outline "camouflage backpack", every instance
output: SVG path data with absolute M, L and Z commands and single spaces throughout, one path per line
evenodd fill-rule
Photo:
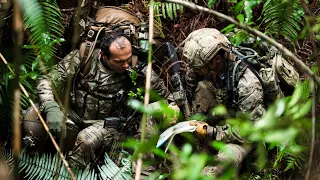
M 291 95 L 299 79 L 299 75 L 291 63 L 284 59 L 281 54 L 272 47 L 266 55 L 261 57 L 253 49 L 240 46 L 236 48 L 232 48 L 232 51 L 236 56 L 239 60 L 235 64 L 234 70 L 236 69 L 238 64 L 241 62 L 245 64 L 255 75 L 259 80 L 263 87 L 264 92 L 265 104 L 267 107 L 271 104 L 277 99 L 285 95 Z M 231 77 L 235 77 L 234 73 Z
M 79 52 L 80 52 L 81 63 L 80 67 L 84 69 L 83 74 L 86 74 L 87 70 L 90 65 L 90 57 L 92 53 L 94 48 L 99 45 L 99 39 L 98 37 L 104 33 L 111 33 L 117 31 L 122 31 L 129 39 L 135 50 L 143 52 L 148 52 L 148 24 L 143 19 L 132 13 L 122 8 L 113 6 L 106 6 L 99 9 L 95 15 L 95 19 L 87 18 L 89 19 L 88 23 L 83 20 L 79 23 L 85 30 L 82 36 L 82 41 Z M 158 39 L 165 38 L 160 27 L 155 25 L 154 25 L 154 39 Z M 133 55 L 132 62 L 132 67 L 134 67 L 137 61 L 137 57 Z M 157 40 L 155 40 L 154 44 L 157 44 Z

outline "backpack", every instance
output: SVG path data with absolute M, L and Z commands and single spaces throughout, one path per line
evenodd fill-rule
M 264 100 L 266 107 L 267 107 L 275 102 L 275 100 L 285 95 L 291 95 L 293 92 L 295 87 L 298 82 L 299 78 L 299 73 L 295 69 L 291 63 L 284 59 L 280 53 L 276 52 L 272 52 L 264 56 L 260 57 L 254 49 L 239 46 L 236 48 L 231 48 L 233 53 L 239 60 L 235 63 L 231 77 L 232 78 L 233 86 L 236 87 L 236 74 L 235 73 L 240 64 L 242 63 L 253 72 L 253 73 L 259 80 L 263 88 L 264 94 Z M 237 88 L 232 88 L 233 92 Z
M 133 51 L 134 55 L 143 53 L 147 53 L 148 43 L 148 24 L 138 17 L 132 13 L 122 8 L 113 6 L 106 6 L 99 9 L 95 15 L 95 19 L 87 18 L 90 20 L 86 23 L 84 22 L 80 23 L 85 30 L 82 36 L 82 42 L 79 50 L 81 62 L 80 66 L 82 70 L 83 75 L 86 75 L 88 70 L 90 66 L 90 57 L 96 45 L 99 44 L 99 39 L 98 37 L 104 33 L 108 33 L 121 30 L 128 37 L 133 47 Z M 154 24 L 154 36 L 156 46 L 159 42 L 155 39 L 160 39 L 164 37 L 164 36 L 160 27 Z M 133 56 L 132 61 L 132 67 L 134 68 L 137 62 L 138 58 Z

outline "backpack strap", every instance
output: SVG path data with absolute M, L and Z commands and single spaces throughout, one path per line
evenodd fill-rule
M 236 50 L 234 49 L 236 48 L 231 48 L 232 53 L 234 53 L 238 59 L 246 65 L 258 79 L 263 87 L 263 81 L 261 77 L 258 73 L 256 69 L 252 66 L 252 64 L 248 62 L 247 57 L 242 54 Z M 234 78 L 235 76 L 235 71 L 237 70 L 234 70 L 232 75 L 233 75 Z
M 84 51 L 82 46 L 80 52 L 80 53 L 81 62 L 79 68 L 80 66 L 80 73 L 84 76 L 86 76 L 88 74 L 90 65 L 91 63 L 92 57 L 89 57 L 89 54 L 91 49 L 93 45 L 93 42 L 89 41 L 86 41 L 85 44 Z M 82 54 L 81 54 L 82 52 L 84 53 Z
M 255 70 L 251 64 L 245 59 L 241 59 L 242 62 L 247 65 L 247 66 L 251 71 L 258 79 L 260 82 L 263 88 L 263 81 L 261 77 L 258 73 L 257 70 Z
M 248 62 L 247 57 L 242 54 L 234 49 L 233 47 L 231 50 L 233 54 L 235 54 L 238 59 L 239 59 L 234 66 L 232 70 L 232 74 L 231 76 L 232 80 L 231 87 L 227 89 L 231 92 L 232 102 L 231 101 L 232 107 L 236 107 L 238 106 L 237 99 L 237 94 L 236 92 L 237 88 L 237 84 L 239 80 L 240 79 L 236 77 L 237 70 L 240 66 L 241 68 L 241 64 L 245 65 L 245 68 L 249 68 L 251 72 L 255 75 L 261 84 L 261 85 L 264 90 L 264 85 L 263 81 L 261 77 L 258 73 L 256 69 L 254 68 L 250 62 Z

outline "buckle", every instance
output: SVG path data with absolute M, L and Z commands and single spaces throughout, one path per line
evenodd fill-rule
M 34 147 L 36 145 L 35 142 L 34 138 L 30 136 L 29 137 L 28 135 L 23 138 L 23 143 L 28 146 L 30 147 Z
M 117 95 L 116 101 L 119 102 L 121 101 L 124 93 L 124 91 L 122 88 L 121 90 L 117 92 L 116 97 Z
M 87 34 L 88 37 L 91 38 L 94 36 L 95 32 L 94 31 L 90 29 Z
M 84 22 L 84 19 L 80 19 L 79 24 L 84 30 L 86 26 L 85 20 Z

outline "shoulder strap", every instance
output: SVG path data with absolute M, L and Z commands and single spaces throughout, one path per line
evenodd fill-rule
M 90 56 L 89 58 L 89 53 L 91 48 L 93 44 L 92 42 L 88 41 L 86 41 L 84 49 L 85 50 L 81 49 L 80 51 L 80 55 L 81 61 L 80 66 L 79 70 L 80 68 L 80 74 L 81 72 L 83 76 L 87 75 L 89 71 L 89 69 L 91 62 L 92 58 Z M 83 51 L 84 51 L 82 55 L 81 52 Z
M 256 69 L 254 68 L 250 62 L 248 62 L 247 57 L 242 54 L 233 48 L 231 50 L 233 54 L 235 54 L 238 59 L 246 65 L 247 65 L 247 66 L 256 77 L 257 77 L 263 87 L 263 81 L 261 77 L 258 73 Z M 236 69 L 234 69 L 232 76 L 235 77 L 235 75 Z M 237 66 L 234 67 L 237 68 Z M 252 55 L 251 57 L 253 57 Z
M 236 97 L 237 99 L 236 86 L 236 73 L 237 69 L 242 62 L 246 67 L 250 69 L 250 70 L 258 79 L 261 84 L 261 85 L 264 90 L 264 85 L 263 81 L 261 77 L 258 73 L 256 69 L 247 61 L 245 57 L 241 56 L 237 53 L 234 53 L 234 51 L 232 51 L 239 59 L 234 66 L 232 70 L 232 74 L 231 76 L 232 80 L 231 86 L 233 87 L 230 87 L 229 92 L 231 92 L 232 100 L 231 105 L 232 103 L 232 107 L 237 107 L 237 102 Z
M 261 77 L 258 73 L 257 70 L 255 70 L 251 64 L 245 59 L 241 59 L 242 62 L 244 62 L 254 75 L 257 77 L 263 87 L 263 81 Z

